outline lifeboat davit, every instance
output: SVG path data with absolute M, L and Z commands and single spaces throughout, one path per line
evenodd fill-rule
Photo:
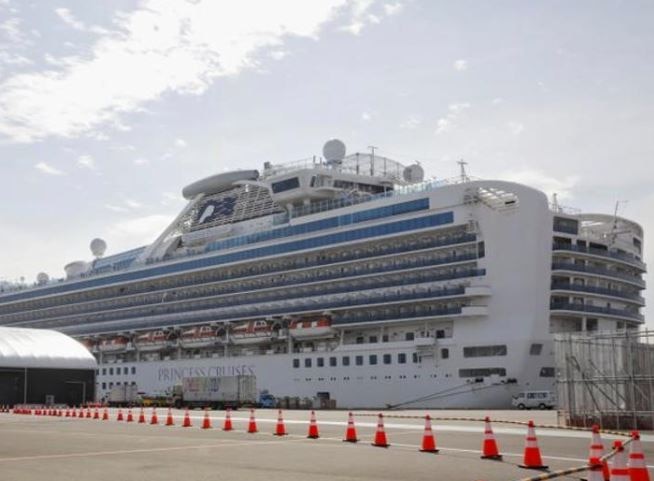
M 141 351 L 155 351 L 170 346 L 169 334 L 161 330 L 157 331 L 152 331 L 137 335 L 134 340 L 136 347 Z
M 79 341 L 89 350 L 89 351 L 93 353 L 97 352 L 97 343 L 95 340 L 89 339 L 83 339 Z
M 276 337 L 276 332 L 273 327 L 273 323 L 265 320 L 258 320 L 256 321 L 250 321 L 238 324 L 233 327 L 230 333 L 230 340 L 235 344 L 254 344 L 269 341 L 275 337 Z
M 220 336 L 219 337 L 217 328 L 210 326 L 197 326 L 182 331 L 179 337 L 179 343 L 184 348 L 195 348 L 211 346 L 224 339 Z
M 121 336 L 116 336 L 118 337 L 109 338 L 101 340 L 98 346 L 98 350 L 102 352 L 117 352 L 126 350 L 128 348 L 129 340 L 127 337 Z
M 289 326 L 289 332 L 292 337 L 298 339 L 329 337 L 333 335 L 334 331 L 332 327 L 331 319 L 326 317 L 322 317 L 317 319 L 301 319 L 292 321 Z

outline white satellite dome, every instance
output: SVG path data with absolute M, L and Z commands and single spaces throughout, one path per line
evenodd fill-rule
M 422 182 L 424 179 L 424 170 L 420 164 L 416 163 L 406 167 L 403 172 L 403 177 L 406 182 L 411 184 L 416 183 Z
M 49 276 L 47 273 L 41 272 L 37 274 L 36 281 L 37 279 L 37 284 L 41 285 L 46 284 L 49 280 Z
M 98 258 L 103 256 L 107 248 L 107 242 L 100 238 L 96 238 L 91 241 L 90 246 L 91 251 L 94 257 Z
M 323 155 L 328 163 L 336 163 L 342 161 L 345 156 L 346 152 L 346 147 L 343 141 L 336 139 L 331 139 L 326 142 L 323 147 Z
M 72 278 L 79 277 L 88 270 L 88 264 L 84 261 L 74 261 L 66 265 L 64 268 L 67 278 Z

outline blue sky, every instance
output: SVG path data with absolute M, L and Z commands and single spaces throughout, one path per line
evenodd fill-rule
M 646 229 L 646 261 L 654 258 L 648 234 L 654 233 L 654 117 L 654 3 L 647 1 L 452 1 L 412 0 L 212 1 L 115 0 L 111 2 L 0 0 L 0 226 L 3 239 L 0 251 L 0 280 L 33 279 L 40 270 L 59 277 L 66 262 L 89 257 L 88 242 L 96 236 L 107 239 L 110 254 L 152 241 L 183 206 L 181 187 L 205 175 L 241 167 L 260 168 L 264 161 L 285 162 L 319 154 L 324 139 L 341 137 L 352 152 L 376 145 L 380 153 L 405 162 L 420 160 L 429 176 L 450 177 L 457 173 L 456 159 L 465 158 L 473 176 L 521 181 L 560 196 L 561 203 L 589 211 L 612 213 L 615 202 L 621 199 L 620 213 L 641 223 Z M 654 289 L 649 290 L 648 303 L 654 306 Z

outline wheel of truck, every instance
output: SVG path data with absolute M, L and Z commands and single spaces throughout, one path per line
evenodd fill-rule
M 538 407 L 540 410 L 544 410 L 548 408 L 547 407 L 544 403 L 540 403 L 538 406 Z
M 517 408 L 520 410 L 524 410 L 526 408 L 525 404 L 521 403 L 517 405 Z

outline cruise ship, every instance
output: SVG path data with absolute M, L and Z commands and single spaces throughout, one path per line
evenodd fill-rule
M 106 242 L 96 238 L 91 245 L 93 260 L 68 263 L 65 279 L 53 280 L 41 273 L 33 286 L 3 286 L 0 292 L 0 325 L 54 329 L 79 339 L 98 359 L 96 396 L 101 400 L 116 386 L 137 384 L 139 392 L 163 396 L 188 377 L 254 374 L 257 388 L 278 398 L 293 397 L 330 400 L 343 408 L 507 408 L 518 391 L 554 390 L 553 333 L 638 328 L 643 322 L 643 230 L 637 223 L 614 214 L 586 214 L 551 203 L 543 192 L 517 183 L 469 178 L 461 164 L 461 175 L 453 179 L 426 179 L 420 164 L 405 165 L 373 152 L 346 155 L 344 143 L 335 139 L 324 144 L 323 155 L 287 164 L 264 163 L 263 169 L 225 172 L 198 181 L 182 189 L 187 205 L 151 245 L 105 257 Z

